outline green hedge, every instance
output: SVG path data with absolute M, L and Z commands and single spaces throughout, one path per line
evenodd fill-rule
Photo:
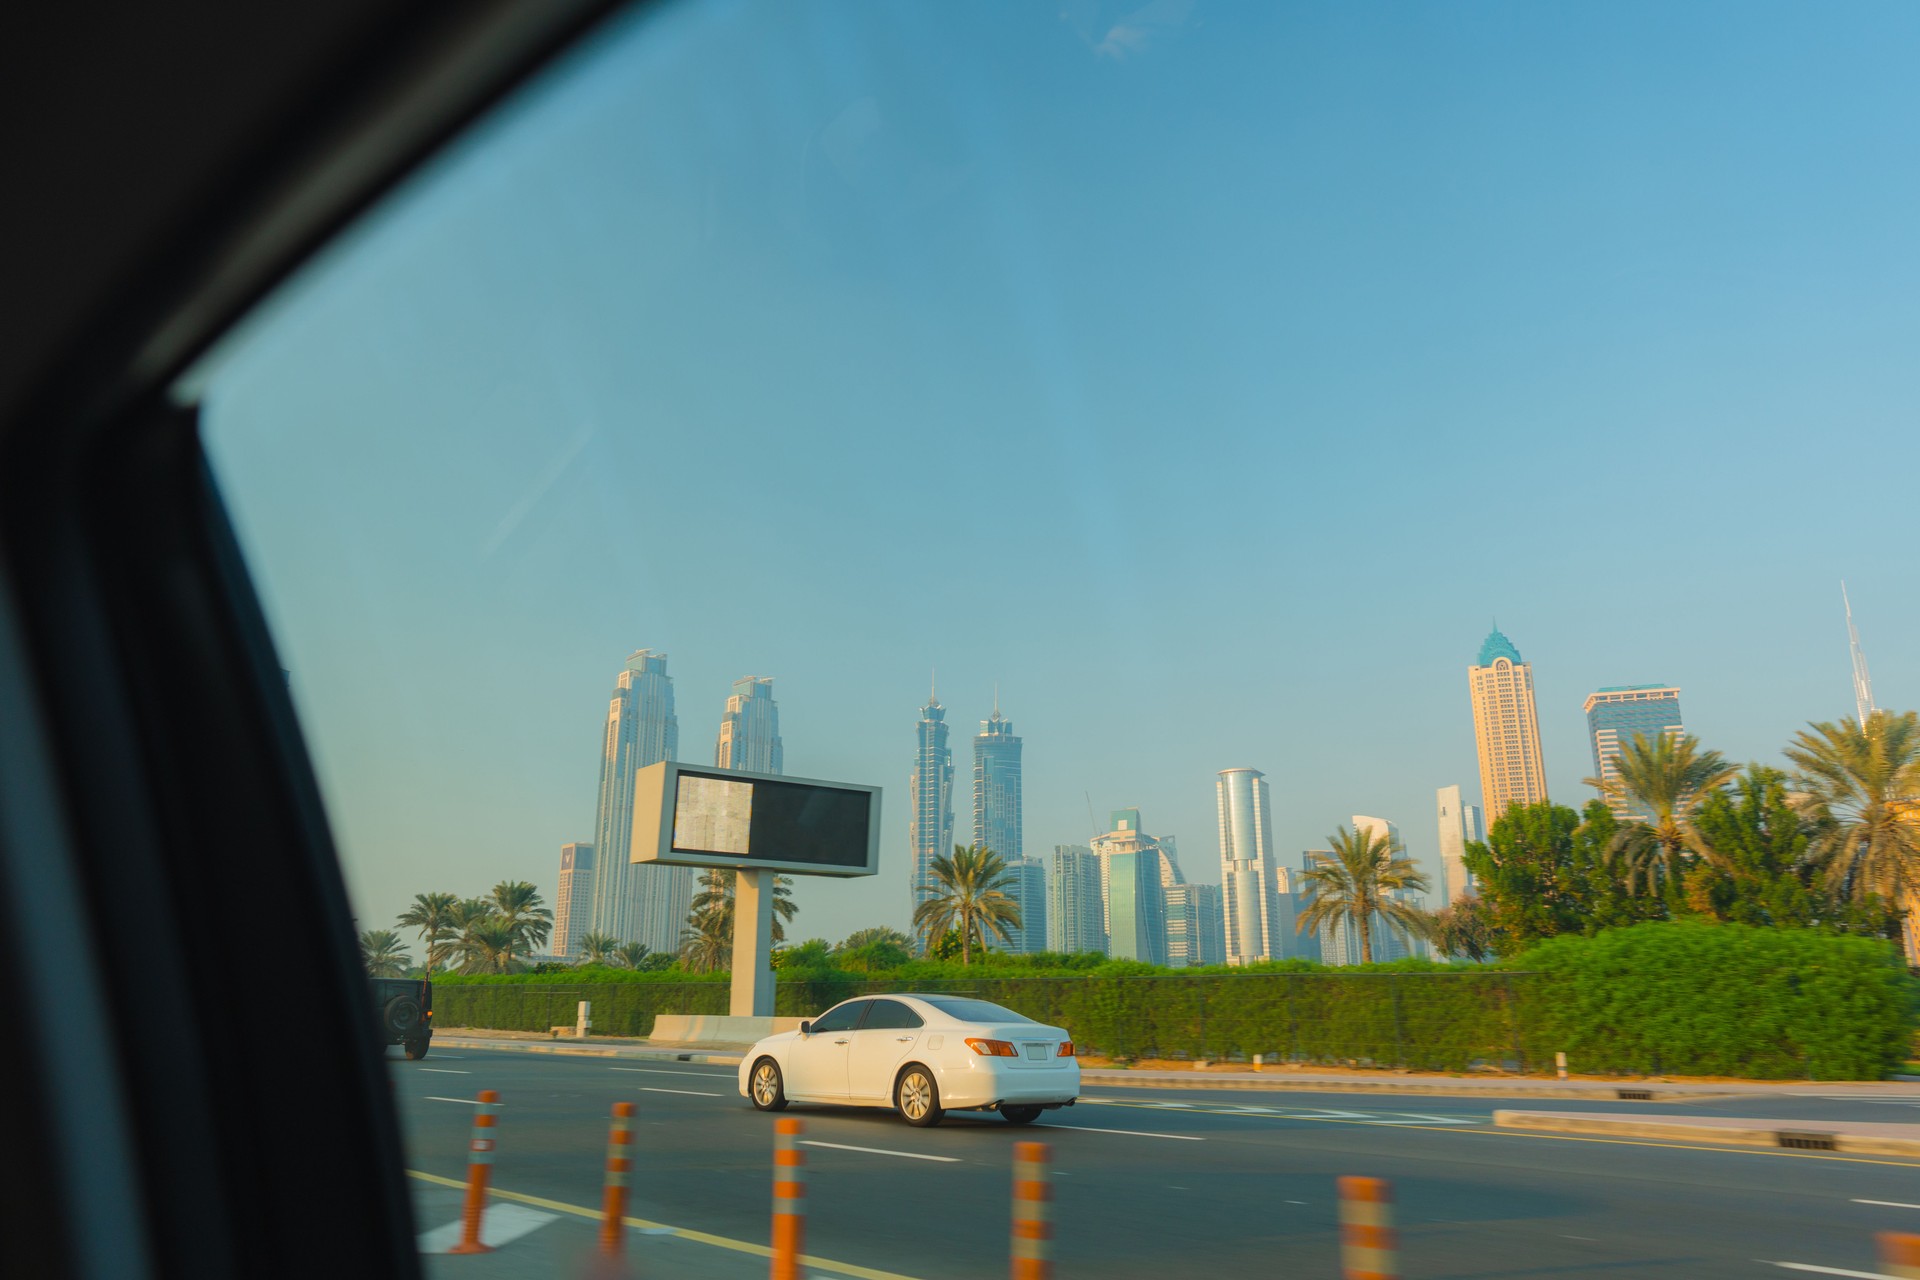
M 934 964 L 876 976 L 823 968 L 776 974 L 776 1012 L 808 1017 L 849 996 L 910 990 L 960 992 L 1001 1003 L 1037 1020 L 1065 1027 L 1088 1052 L 1117 1057 L 1246 1059 L 1460 1071 L 1479 1065 L 1521 1071 L 1551 1068 L 1554 1052 L 1565 1050 L 1576 1073 L 1730 1075 L 1754 1078 L 1879 1079 L 1904 1062 L 1913 1028 L 1914 987 L 1891 943 L 1812 931 L 1682 921 L 1655 923 L 1547 942 L 1504 969 L 1401 964 L 1358 970 L 1295 965 L 1179 973 L 1119 962 L 1071 973 L 980 965 L 964 976 Z M 659 1013 L 724 1014 L 729 1000 L 725 975 L 595 972 L 592 981 L 556 984 L 549 975 L 441 979 L 435 986 L 435 1024 L 540 1031 L 574 1022 L 576 1001 L 592 1000 L 595 1030 L 604 1035 L 648 1036 Z
M 1881 1078 L 1904 1063 L 1913 1030 L 1914 984 L 1891 942 L 1822 932 L 1682 920 L 1552 939 L 1516 960 L 1543 978 L 1523 1000 L 1522 1019 L 1532 1057 L 1564 1050 L 1574 1071 L 1844 1080 Z

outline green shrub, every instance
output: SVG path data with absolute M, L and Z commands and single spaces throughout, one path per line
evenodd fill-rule
M 1528 988 L 1521 1021 L 1527 1030 L 1528 1054 L 1538 1062 L 1563 1049 L 1576 1071 L 1842 1080 L 1882 1078 L 1903 1061 L 1913 1027 L 1913 986 L 1893 945 L 1885 940 L 1803 929 L 1773 928 L 1685 920 L 1551 939 L 1513 961 L 1542 979 Z

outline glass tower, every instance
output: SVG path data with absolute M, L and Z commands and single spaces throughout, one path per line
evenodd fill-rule
M 1032 954 L 1047 950 L 1049 929 L 1048 925 L 1049 901 L 1046 863 L 1040 858 L 1023 857 L 1010 865 L 1013 873 L 1011 894 L 1020 905 L 1022 916 L 1022 928 L 1009 930 L 1011 936 L 1006 948 L 1011 952 Z
M 671 677 L 666 672 L 667 655 L 643 649 L 631 655 L 619 675 L 604 723 L 592 894 L 591 929 L 624 942 L 639 942 L 658 952 L 675 953 L 693 897 L 693 875 L 689 868 L 630 863 L 635 775 L 642 767 L 678 757 L 678 728 Z
M 1662 735 L 1679 738 L 1684 732 L 1677 686 L 1651 685 L 1605 687 L 1589 695 L 1584 703 L 1596 777 L 1611 780 L 1619 775 L 1614 758 L 1639 735 L 1652 742 Z M 1618 818 L 1632 819 L 1650 816 L 1611 798 L 1608 803 Z
M 1496 629 L 1484 640 L 1469 676 L 1485 817 L 1490 825 L 1512 805 L 1528 805 L 1548 800 L 1543 767 L 1531 670 L 1510 640 Z
M 1439 886 L 1443 900 L 1447 905 L 1457 901 L 1472 889 L 1472 878 L 1463 863 L 1467 843 L 1484 841 L 1485 835 L 1479 807 L 1463 803 L 1461 788 L 1456 785 L 1436 790 L 1436 805 L 1443 883 Z
M 1104 954 L 1107 949 L 1099 859 L 1088 847 L 1075 845 L 1057 845 L 1050 854 L 1046 888 L 1048 911 L 1047 950 L 1069 954 L 1095 952 Z
M 594 870 L 594 847 L 590 844 L 577 842 L 563 845 L 560 852 L 559 882 L 555 898 L 552 954 L 564 957 L 577 954 L 579 938 L 589 931 Z
M 783 772 L 783 746 L 779 731 L 778 709 L 772 694 L 772 678 L 748 676 L 735 681 L 723 715 L 716 747 L 716 765 L 722 768 L 778 774 Z
M 1022 739 L 1013 733 L 1013 723 L 1002 716 L 997 705 L 974 740 L 973 811 L 973 844 L 998 854 L 1011 866 L 1023 856 L 1022 825 Z
M 1284 958 L 1290 950 L 1291 910 L 1283 910 L 1279 898 L 1282 878 L 1274 851 L 1269 788 L 1263 773 L 1251 768 L 1221 770 L 1216 783 L 1221 864 L 1221 889 L 1224 935 L 1225 963 L 1236 966 Z
M 917 728 L 918 748 L 909 786 L 910 823 L 909 840 L 911 861 L 910 878 L 911 909 L 923 900 L 922 890 L 930 883 L 929 866 L 934 857 L 951 855 L 954 847 L 954 825 L 953 802 L 954 766 L 949 741 L 949 727 L 945 722 L 945 709 L 931 692 L 929 703 L 923 706 Z

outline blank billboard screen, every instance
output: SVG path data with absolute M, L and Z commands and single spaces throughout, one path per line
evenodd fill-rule
M 673 814 L 672 850 L 676 853 L 714 854 L 760 860 L 852 868 L 865 867 L 869 851 L 872 792 L 804 783 L 730 777 L 725 772 L 697 773 L 681 767 Z

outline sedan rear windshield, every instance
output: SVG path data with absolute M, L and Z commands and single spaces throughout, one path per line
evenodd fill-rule
M 1018 1013 L 993 1003 L 976 999 L 957 997 L 935 997 L 921 996 L 921 1000 L 944 1013 L 964 1021 L 988 1023 L 995 1022 L 1029 1022 L 1033 1020 Z

